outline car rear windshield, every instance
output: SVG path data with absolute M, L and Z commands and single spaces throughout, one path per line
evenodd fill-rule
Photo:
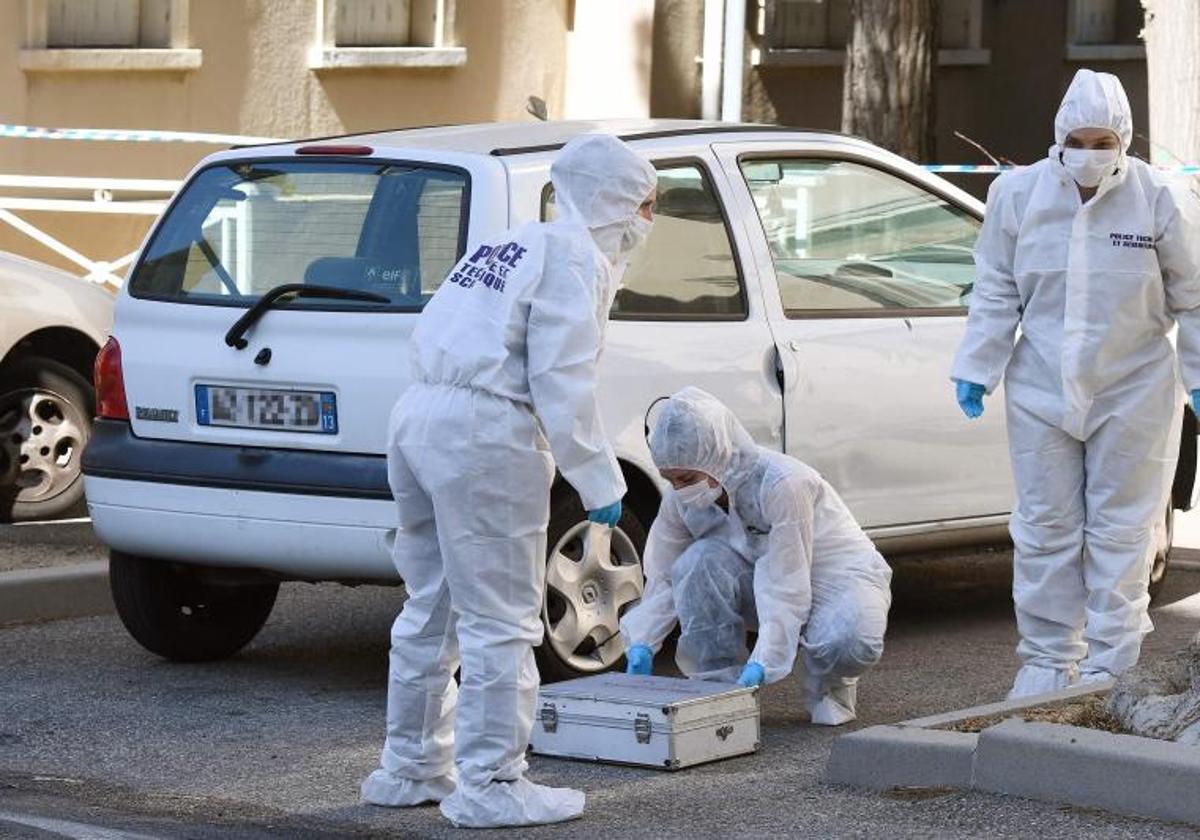
M 300 283 L 371 292 L 387 297 L 391 304 L 299 297 L 291 307 L 420 310 L 461 255 L 465 239 L 468 192 L 468 177 L 463 171 L 420 164 L 381 162 L 300 161 L 289 159 L 232 162 L 208 167 L 191 180 L 174 203 L 130 277 L 130 291 L 133 296 L 190 303 L 250 306 L 266 291 L 283 284 Z

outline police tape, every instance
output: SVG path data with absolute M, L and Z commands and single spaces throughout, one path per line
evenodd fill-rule
M 132 130 L 77 128 L 54 128 L 0 123 L 0 138 L 119 142 L 173 142 L 221 145 L 239 145 L 284 143 L 289 141 L 283 139 L 258 136 L 160 130 Z M 921 166 L 925 171 L 942 174 L 997 174 L 1021 167 L 1018 165 L 926 164 Z M 1200 174 L 1200 164 L 1155 167 L 1159 169 L 1185 174 Z
M 241 135 L 159 130 L 132 130 L 73 128 L 54 128 L 0 123 L 0 138 L 113 142 L 137 142 L 200 143 L 218 145 L 260 144 L 286 142 L 275 138 Z
M 929 164 L 921 166 L 924 170 L 934 173 L 967 174 L 998 174 L 1006 171 L 1023 168 L 1019 165 L 978 165 L 956 164 Z M 1154 168 L 1164 171 L 1183 174 L 1200 174 L 1200 164 L 1171 165 L 1170 166 L 1156 165 Z
M 982 174 L 998 174 L 1002 172 L 1018 168 L 1016 165 L 978 165 L 956 164 L 928 164 L 921 167 L 927 171 L 937 173 Z

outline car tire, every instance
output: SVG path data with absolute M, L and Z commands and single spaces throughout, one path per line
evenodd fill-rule
M 229 657 L 249 643 L 263 626 L 273 607 L 279 589 L 279 583 L 216 584 L 205 581 L 199 570 L 160 560 L 135 556 L 114 550 L 110 554 L 110 586 L 119 617 L 133 638 L 149 651 L 170 660 L 184 662 L 212 661 Z
M 607 564 L 581 576 L 579 588 L 571 593 L 555 587 L 554 563 L 581 563 L 584 538 L 588 529 L 586 514 L 577 494 L 569 488 L 559 487 L 552 496 L 547 539 L 547 583 L 543 604 L 544 641 L 535 651 L 542 681 L 551 682 L 594 674 L 624 666 L 624 653 L 620 635 L 614 635 L 600 646 L 587 624 L 608 626 L 601 634 L 607 636 L 615 631 L 615 621 L 642 595 L 641 561 L 646 541 L 646 527 L 628 504 L 624 505 L 621 518 L 613 533 L 612 550 Z M 581 618 L 575 638 L 566 640 L 555 634 L 564 618 L 571 609 Z M 636 573 L 622 569 L 635 565 Z
M 32 356 L 17 359 L 0 367 L 0 522 L 17 522 L 84 514 L 84 487 L 81 469 L 82 454 L 90 435 L 95 402 L 93 386 L 74 369 L 52 359 Z
M 1152 603 L 1158 598 L 1164 586 L 1170 563 L 1173 546 L 1173 538 L 1175 511 L 1173 503 L 1168 501 L 1167 508 L 1163 522 L 1156 529 L 1156 553 L 1151 567 L 1148 586 L 1149 597 Z

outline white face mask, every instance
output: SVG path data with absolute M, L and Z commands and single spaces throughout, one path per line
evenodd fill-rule
M 723 491 L 719 484 L 715 487 L 710 485 L 707 479 L 703 479 L 695 483 L 675 490 L 675 494 L 680 503 L 688 507 L 702 508 L 713 505 L 720 497 Z
M 626 226 L 622 233 L 621 246 L 621 254 L 626 257 L 645 242 L 651 231 L 653 223 L 640 215 L 635 215 Z
M 1078 185 L 1087 188 L 1097 188 L 1104 178 L 1113 172 L 1118 162 L 1119 150 L 1113 149 L 1091 150 L 1087 149 L 1065 148 L 1062 152 L 1062 164 Z

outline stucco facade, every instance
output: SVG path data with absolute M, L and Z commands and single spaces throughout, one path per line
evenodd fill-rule
M 609 87 L 622 93 L 606 110 L 609 116 L 649 114 L 649 56 L 653 25 L 653 0 L 631 0 L 633 25 L 623 25 L 623 11 L 603 0 L 410 0 L 451 11 L 441 49 L 394 51 L 381 57 L 368 50 L 322 51 L 324 18 L 336 0 L 165 0 L 174 15 L 172 41 L 166 49 L 76 50 L 44 49 L 47 0 L 0 1 L 0 123 L 56 127 L 153 129 L 294 138 L 417 125 L 533 119 L 525 110 L 531 95 L 545 100 L 552 119 L 573 116 L 568 105 L 594 107 L 595 67 L 588 59 L 604 43 Z M 0 138 L 0 174 L 180 179 L 202 156 L 220 146 L 174 143 L 75 142 Z M 20 211 L 20 216 L 93 259 L 112 260 L 135 249 L 149 226 L 149 218 Z M 79 272 L 79 268 L 9 226 L 0 223 L 0 248 Z M 21 194 L 21 189 L 0 187 L 0 195 Z

